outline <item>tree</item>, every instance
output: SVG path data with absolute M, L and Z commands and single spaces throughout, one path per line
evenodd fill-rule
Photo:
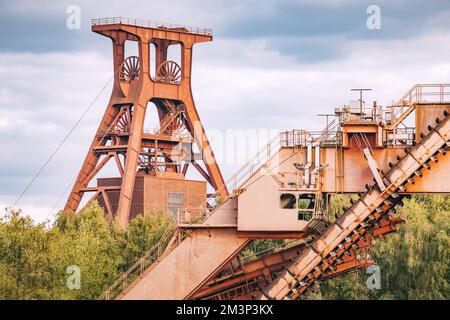
M 20 211 L 7 212 L 0 222 L 0 267 L 1 271 L 0 282 L 0 298 L 5 299 L 21 299 L 46 298 L 47 296 L 41 293 L 48 285 L 48 280 L 50 276 L 46 267 L 49 263 L 48 258 L 49 240 L 55 235 L 46 231 L 44 224 L 35 225 L 30 217 L 23 217 Z
M 102 209 L 95 203 L 76 215 L 60 212 L 53 224 L 47 223 L 36 224 L 31 218 L 26 216 L 20 211 L 8 211 L 4 217 L 0 219 L 0 299 L 95 299 L 141 256 L 159 241 L 160 237 L 170 225 L 171 218 L 162 212 L 155 212 L 139 216 L 131 221 L 126 231 L 116 228 L 114 224 L 109 224 Z M 398 212 L 407 221 L 397 232 L 377 240 L 371 254 L 381 269 L 381 290 L 369 290 L 366 286 L 367 276 L 363 270 L 326 281 L 308 294 L 308 299 L 449 299 L 450 263 L 450 196 L 430 196 L 413 196 Z M 264 251 L 285 240 L 259 240 L 253 241 L 242 254 L 246 258 L 256 258 L 255 253 Z M 336 195 L 333 199 L 331 210 L 333 215 L 339 216 L 349 204 L 349 197 Z M 66 272 L 71 265 L 80 269 L 80 289 L 68 289 L 67 280 L 74 275 Z
M 405 206 L 398 209 L 400 215 L 406 220 L 406 224 L 402 225 L 396 233 L 388 235 L 383 239 L 377 239 L 372 252 L 373 258 L 381 268 L 381 290 L 370 290 L 365 287 L 366 276 L 364 270 L 327 281 L 321 285 L 319 290 L 310 294 L 309 298 L 314 299 L 450 299 L 449 285 L 450 277 L 450 239 L 449 235 L 450 227 L 450 197 L 437 195 L 429 196 L 418 195 L 405 202 Z
M 123 270 L 135 263 L 144 253 L 156 244 L 169 226 L 171 221 L 170 217 L 162 211 L 159 210 L 146 215 L 140 215 L 131 220 L 127 231 L 122 234 L 121 249 L 123 253 L 124 263 Z
M 117 228 L 106 220 L 104 210 L 95 203 L 76 215 L 64 212 L 59 212 L 53 224 L 46 223 L 36 224 L 31 218 L 26 216 L 20 211 L 8 211 L 4 217 L 0 219 L 0 299 L 97 299 L 104 291 L 110 285 L 139 258 L 157 243 L 172 219 L 161 211 L 151 213 L 144 216 L 140 215 L 131 221 L 126 231 Z M 79 275 L 72 270 L 79 270 L 80 289 L 67 285 L 73 277 Z

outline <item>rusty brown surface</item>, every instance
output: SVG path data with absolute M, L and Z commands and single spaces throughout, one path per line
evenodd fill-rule
M 148 25 L 137 20 L 120 18 L 122 19 L 95 19 L 91 30 L 111 39 L 113 44 L 114 83 L 111 98 L 65 206 L 66 210 L 76 212 L 85 192 L 94 192 L 94 197 L 100 197 L 100 201 L 107 211 L 109 217 L 118 217 L 121 227 L 126 227 L 131 216 L 140 210 L 145 210 L 145 206 L 133 197 L 137 196 L 135 184 L 138 167 L 144 167 L 148 174 L 158 177 L 157 171 L 170 172 L 177 172 L 184 176 L 188 167 L 179 165 L 177 161 L 183 159 L 194 161 L 197 168 L 203 163 L 205 169 L 201 168 L 206 180 L 215 189 L 225 195 L 228 191 L 219 189 L 224 183 L 221 173 L 209 144 L 192 96 L 191 84 L 192 52 L 194 44 L 213 40 L 211 33 L 208 29 L 195 28 L 185 28 L 162 25 Z M 90 183 L 110 159 L 114 159 L 120 174 L 120 188 L 109 192 L 109 196 L 105 196 L 105 191 L 94 187 L 87 189 Z M 150 101 L 156 105 L 161 128 L 160 132 L 144 133 L 144 121 L 147 111 L 147 106 Z M 174 44 L 181 44 L 181 65 L 167 61 L 167 48 Z M 130 57 L 125 59 L 124 47 L 127 40 L 138 41 L 139 58 Z M 181 138 L 173 131 L 182 127 L 188 131 L 192 138 L 188 139 Z M 150 58 L 156 59 L 157 74 L 153 79 L 150 75 Z M 189 151 L 193 142 L 197 144 L 203 155 L 195 157 Z M 171 118 L 172 110 L 182 106 L 183 112 Z M 150 43 L 156 46 L 156 57 L 150 57 Z M 156 163 L 161 157 L 166 160 L 162 163 Z

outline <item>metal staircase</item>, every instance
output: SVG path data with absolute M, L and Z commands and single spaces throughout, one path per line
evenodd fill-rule
M 149 250 L 131 267 L 118 279 L 97 299 L 100 300 L 108 300 L 115 299 L 125 291 L 131 284 L 144 275 L 144 273 L 149 271 L 149 267 L 155 264 L 162 256 L 170 246 L 173 240 L 175 231 L 175 221 L 172 219 L 169 225 L 158 242 Z
M 332 225 L 306 249 L 296 261 L 288 268 L 258 297 L 263 300 L 270 299 L 303 299 L 306 291 L 326 272 L 333 269 L 340 259 L 347 254 L 349 250 L 357 248 L 382 225 L 381 221 L 390 217 L 395 211 L 394 206 L 398 204 L 402 205 L 402 198 L 405 197 L 406 185 L 414 183 L 415 177 L 421 177 L 421 170 L 430 169 L 429 161 L 437 162 L 439 156 L 445 156 L 446 150 L 450 145 L 450 115 L 445 111 L 443 120 L 436 119 L 437 126 L 433 128 L 429 126 L 429 132 L 414 148 L 405 150 L 406 154 L 382 177 L 387 188 L 381 192 L 376 183 L 368 187 L 367 191 Z
M 176 217 L 168 227 L 159 242 L 153 247 L 103 293 L 98 299 L 105 300 L 115 299 L 130 287 L 136 279 L 143 277 L 146 270 L 155 265 L 160 259 L 164 253 L 167 253 L 176 246 L 176 243 L 182 242 L 184 235 L 181 231 L 175 234 L 176 227 L 188 227 L 192 226 L 193 221 L 193 216 L 186 217 L 186 211 L 179 211 Z M 230 178 L 219 189 L 233 190 L 225 200 L 220 204 L 215 205 L 211 211 L 203 210 L 199 211 L 195 218 L 195 222 L 199 224 L 206 220 L 217 209 L 230 198 L 236 195 L 239 186 L 243 183 L 278 151 L 283 143 L 286 145 L 286 141 L 282 142 L 283 133 L 281 133 L 276 136 L 268 143 L 251 159 L 247 162 Z M 208 203 L 215 201 L 215 194 L 207 198 Z M 175 119 L 171 116 L 175 113 L 169 113 L 165 118 Z M 163 128 L 162 124 L 159 128 Z
M 213 204 L 210 211 L 202 209 L 194 215 L 191 213 L 189 218 L 186 217 L 186 212 L 180 211 L 177 216 L 168 227 L 159 242 L 153 247 L 103 293 L 99 298 L 101 300 L 108 300 L 118 298 L 131 288 L 136 281 L 143 278 L 146 273 L 157 265 L 163 256 L 168 254 L 180 243 L 184 240 L 185 234 L 180 231 L 176 232 L 176 227 L 191 227 L 194 225 L 192 219 L 194 217 L 195 225 L 199 225 L 204 222 L 229 199 L 235 197 L 240 193 L 239 188 L 258 170 L 262 167 L 283 147 L 291 147 L 304 146 L 308 143 L 313 143 L 325 137 L 327 141 L 333 139 L 331 132 L 337 128 L 340 123 L 333 121 L 324 129 L 318 132 L 308 133 L 302 130 L 297 130 L 289 132 L 282 132 L 278 134 L 263 147 L 217 190 L 218 194 L 221 189 L 227 190 L 229 195 L 219 203 L 213 203 L 217 200 L 215 194 L 208 197 L 207 202 Z M 174 119 L 173 114 L 179 115 L 178 111 L 177 113 L 170 113 L 165 117 Z M 307 139 L 308 134 L 314 137 L 313 139 Z M 162 123 L 160 128 L 163 128 Z
M 402 98 L 390 107 L 390 123 L 386 130 L 394 130 L 415 108 L 417 104 L 425 102 L 430 103 L 439 103 L 448 102 L 448 98 L 450 97 L 450 84 L 417 84 L 410 89 Z
M 378 182 L 369 187 L 367 191 L 331 226 L 315 219 L 308 226 L 316 238 L 312 245 L 301 254 L 279 278 L 275 279 L 261 295 L 260 299 L 295 299 L 304 297 L 304 293 L 319 279 L 333 271 L 351 251 L 363 247 L 372 236 L 376 236 L 393 220 L 394 206 L 400 204 L 408 183 L 414 183 L 414 177 L 420 177 L 422 168 L 430 168 L 429 161 L 436 161 L 439 154 L 445 155 L 445 147 L 449 146 L 450 126 L 449 116 L 445 111 L 445 120 L 436 119 L 437 126 L 433 128 L 429 127 L 430 131 L 428 135 L 423 137 L 421 142 L 408 151 L 387 173 L 382 175 L 384 190 L 380 190 Z M 298 130 L 280 133 L 276 136 L 217 190 L 228 190 L 228 196 L 219 203 L 213 194 L 207 200 L 211 208 L 188 216 L 184 213 L 179 215 L 180 221 L 173 221 L 164 234 L 163 238 L 104 293 L 99 299 L 113 299 L 119 297 L 152 270 L 167 256 L 185 241 L 184 234 L 180 229 L 175 233 L 176 228 L 192 227 L 192 217 L 195 217 L 195 225 L 205 224 L 209 217 L 230 199 L 240 195 L 242 187 L 256 172 L 267 164 L 282 147 L 303 147 L 310 143 L 320 143 L 324 141 L 338 141 L 337 129 L 341 123 L 337 120 L 328 125 L 324 130 L 315 133 Z M 413 109 L 401 107 L 399 103 L 393 108 L 392 127 L 396 122 L 401 123 Z M 410 101 L 415 101 L 413 105 L 422 102 L 424 84 L 413 88 L 406 96 L 411 97 Z M 439 100 L 444 103 L 445 88 L 450 88 L 450 85 L 439 85 Z M 240 249 L 244 243 L 236 243 L 234 251 Z M 223 235 L 231 239 L 234 235 Z

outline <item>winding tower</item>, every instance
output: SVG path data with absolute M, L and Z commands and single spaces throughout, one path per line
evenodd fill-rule
M 304 299 L 308 290 L 321 281 L 375 263 L 369 256 L 374 239 L 396 231 L 398 224 L 405 222 L 394 207 L 403 205 L 403 199 L 419 193 L 450 194 L 450 84 L 417 84 L 395 103 L 382 108 L 376 103 L 367 107 L 363 101 L 353 101 L 335 110 L 325 128 L 319 131 L 296 130 L 281 132 L 225 182 L 230 193 L 224 200 L 207 209 L 185 208 L 179 210 L 176 219 L 158 243 L 107 289 L 99 299 L 289 299 Z M 241 256 L 240 252 L 255 238 L 285 239 L 281 244 L 249 257 Z M 342 209 L 343 213 L 329 217 L 329 196 L 340 193 L 357 195 Z
M 110 100 L 64 208 L 76 213 L 85 193 L 95 193 L 88 202 L 97 200 L 105 209 L 110 220 L 117 218 L 122 227 L 126 227 L 130 218 L 139 213 L 159 207 L 170 211 L 186 205 L 197 207 L 205 206 L 206 200 L 207 184 L 220 194 L 226 196 L 228 191 L 221 187 L 224 182 L 196 108 L 191 89 L 192 52 L 194 44 L 212 40 L 212 30 L 124 18 L 93 19 L 92 31 L 112 39 L 113 49 L 114 83 Z M 95 186 L 95 178 L 104 168 L 109 161 L 114 161 L 119 172 L 119 177 L 99 178 Z M 195 168 L 205 180 L 200 182 L 185 179 L 189 167 Z M 150 130 L 144 128 L 145 119 L 152 116 L 156 117 L 158 124 L 157 128 Z M 137 43 L 138 55 L 126 56 L 126 43 Z M 178 51 L 179 61 L 169 60 L 169 50 L 175 47 Z
M 335 109 L 324 129 L 319 131 L 296 130 L 281 132 L 224 183 L 194 104 L 191 89 L 191 71 L 192 45 L 213 39 L 210 30 L 162 24 L 123 18 L 93 19 L 93 31 L 113 39 L 115 77 L 112 96 L 65 208 L 76 211 L 85 192 L 95 192 L 94 196 L 106 209 L 111 220 L 116 215 L 124 228 L 134 213 L 144 211 L 149 203 L 174 203 L 173 219 L 158 243 L 149 250 L 102 294 L 100 299 L 300 299 L 317 283 L 346 272 L 372 264 L 368 251 L 373 246 L 373 239 L 396 231 L 397 224 L 404 222 L 394 207 L 403 205 L 403 199 L 422 193 L 450 194 L 450 84 L 416 84 L 396 102 L 383 107 L 375 103 L 367 107 L 362 99 Z M 239 253 L 256 238 L 284 239 L 283 244 L 246 260 Z M 342 214 L 330 217 L 328 208 L 331 195 L 342 194 L 358 194 L 343 209 Z M 216 192 L 206 199 L 206 188 L 189 186 L 193 181 L 185 179 L 186 171 L 192 164 Z M 120 177 L 99 180 L 96 186 L 88 185 L 112 157 L 118 166 Z M 159 128 L 150 132 L 144 130 L 144 120 L 150 102 L 156 106 Z M 168 60 L 168 49 L 176 44 L 181 46 L 181 58 L 179 64 Z M 125 41 L 137 41 L 139 56 L 125 57 Z M 183 194 L 180 190 L 187 190 L 188 201 L 172 201 L 171 196 Z M 154 67 L 150 48 L 154 45 Z

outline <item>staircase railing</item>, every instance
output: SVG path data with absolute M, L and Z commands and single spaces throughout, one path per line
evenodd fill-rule
M 321 131 L 317 132 L 310 132 L 303 130 L 297 130 L 282 132 L 277 135 L 271 140 L 261 149 L 257 153 L 255 156 L 248 161 L 231 177 L 230 177 L 220 189 L 225 188 L 232 194 L 259 169 L 274 155 L 279 151 L 281 147 L 287 147 L 306 146 L 308 142 L 317 142 L 324 138 L 328 138 L 331 136 L 331 132 L 336 129 L 339 125 L 334 119 L 328 126 Z M 311 141 L 308 140 L 308 136 L 311 136 Z M 210 198 L 214 198 L 213 194 Z
M 209 213 L 207 208 L 181 208 L 177 210 L 177 225 L 180 227 L 186 227 L 192 225 L 192 224 L 201 223 Z
M 191 225 L 194 217 L 195 223 L 203 223 L 216 210 L 207 211 L 207 209 L 197 209 L 193 211 L 191 210 L 179 210 L 176 218 L 173 219 L 161 238 L 157 244 L 153 247 L 126 272 L 110 287 L 100 296 L 99 300 L 108 300 L 113 299 L 120 295 L 136 278 L 141 277 L 146 269 L 152 264 L 159 259 L 173 236 L 176 226 Z M 222 203 L 229 198 L 235 195 L 237 189 L 244 183 L 273 156 L 283 147 L 305 146 L 310 140 L 306 141 L 309 133 L 303 130 L 293 130 L 295 131 L 282 132 L 273 137 L 263 148 L 259 150 L 255 156 L 249 160 L 231 177 L 218 189 L 227 188 L 226 190 L 231 191 L 227 199 L 223 199 Z M 324 129 L 316 133 L 311 133 L 313 137 L 312 142 L 318 141 L 324 137 L 330 137 L 330 133 L 339 126 L 339 122 L 333 121 Z M 214 201 L 216 197 L 213 193 L 207 200 L 207 202 Z M 214 209 L 218 209 L 219 205 Z
M 232 176 L 220 187 L 218 191 L 226 189 L 232 194 L 239 187 L 270 159 L 280 148 L 282 143 L 281 138 L 283 133 L 279 133 L 262 148 L 258 151 L 254 157 L 249 160 Z M 214 198 L 214 195 L 210 197 L 210 198 Z
M 114 299 L 122 293 L 136 278 L 140 277 L 149 266 L 160 258 L 171 238 L 178 223 L 189 225 L 192 223 L 192 217 L 185 216 L 186 210 L 180 210 L 175 219 L 173 219 L 158 243 L 153 247 L 126 272 L 110 287 L 100 296 L 99 300 L 107 300 Z M 280 136 L 281 138 L 282 132 L 267 143 L 265 147 L 260 150 L 253 158 L 248 161 L 229 179 L 222 185 L 218 191 L 227 188 L 226 190 L 235 190 L 240 182 L 244 182 L 259 168 L 265 163 L 279 150 L 281 143 Z M 211 215 L 214 210 L 207 212 L 206 209 L 199 209 L 199 223 L 203 222 Z M 214 201 L 217 196 L 213 195 L 207 198 L 207 202 Z
M 145 271 L 149 266 L 155 262 L 162 256 L 171 240 L 174 234 L 176 227 L 175 219 L 172 219 L 159 241 L 142 257 L 131 267 L 116 281 L 99 297 L 99 300 L 109 300 L 114 299 L 124 292 L 135 280 L 143 275 Z
M 229 179 L 218 190 L 225 188 L 230 191 L 228 198 L 234 196 L 240 187 L 259 169 L 273 156 L 279 151 L 281 147 L 287 147 L 304 146 L 308 143 L 321 141 L 324 137 L 329 140 L 330 134 L 337 133 L 336 129 L 340 127 L 340 121 L 333 121 L 324 129 L 316 133 L 308 132 L 301 130 L 280 133 L 267 143 L 253 158 L 248 161 Z M 114 299 L 122 293 L 133 281 L 142 276 L 145 270 L 162 256 L 168 245 L 173 237 L 176 227 L 176 220 L 180 219 L 188 224 L 190 219 L 184 216 L 173 219 L 161 238 L 158 243 L 154 246 L 141 258 L 108 289 L 101 295 L 99 299 L 104 300 Z M 438 103 L 446 102 L 445 98 L 450 96 L 450 84 L 439 84 L 435 85 L 417 85 L 407 92 L 401 100 L 392 106 L 392 113 L 400 115 L 396 119 L 402 121 L 405 117 L 404 115 L 407 110 L 396 111 L 400 108 L 404 106 L 412 106 L 418 102 L 424 102 L 424 96 L 432 97 L 439 96 L 438 100 L 426 101 Z M 215 209 L 209 212 L 201 211 L 198 215 L 203 222 L 211 216 Z M 424 92 L 424 88 L 438 88 L 438 91 Z M 211 201 L 215 199 L 215 195 L 212 195 L 206 200 Z M 216 209 L 221 206 L 219 204 Z M 308 135 L 312 137 L 307 138 Z
M 421 170 L 430 170 L 430 162 L 438 162 L 438 154 L 446 155 L 446 147 L 450 146 L 448 121 L 450 121 L 449 113 L 444 111 L 445 118 L 436 121 L 437 125 L 415 146 L 407 152 L 404 157 L 399 159 L 382 178 L 390 184 L 383 192 L 376 187 L 376 182 L 372 186 L 367 185 L 367 191 L 328 229 L 333 232 L 324 232 L 298 257 L 288 269 L 281 274 L 263 293 L 259 298 L 263 300 L 272 299 L 294 299 L 303 298 L 306 291 L 319 279 L 322 274 L 328 270 L 334 271 L 342 256 L 353 248 L 359 249 L 359 241 L 366 242 L 367 237 L 374 235 L 381 225 L 380 220 L 385 219 L 390 220 L 394 213 L 393 208 L 398 204 L 402 205 L 402 199 L 406 196 L 398 193 L 406 191 L 406 184 L 414 184 L 415 176 L 422 177 Z
M 305 146 L 309 143 L 316 143 L 321 141 L 325 138 L 329 139 L 336 131 L 340 127 L 340 122 L 336 120 L 332 120 L 323 130 L 316 132 L 310 132 L 303 130 L 297 130 L 282 132 L 277 135 L 271 140 L 252 158 L 248 161 L 231 177 L 218 190 L 227 189 L 229 196 L 222 200 L 222 203 L 239 193 L 239 188 L 258 170 L 273 156 L 279 151 L 281 147 L 288 147 Z M 220 204 L 215 206 L 209 213 L 204 216 L 203 222 L 207 220 L 220 206 Z M 214 193 L 206 199 L 208 204 L 215 200 L 216 196 Z
M 422 102 L 438 103 L 449 102 L 450 100 L 450 84 L 417 84 L 410 89 L 404 96 L 390 107 L 391 123 L 387 130 L 392 130 L 398 126 L 415 108 L 415 104 Z

